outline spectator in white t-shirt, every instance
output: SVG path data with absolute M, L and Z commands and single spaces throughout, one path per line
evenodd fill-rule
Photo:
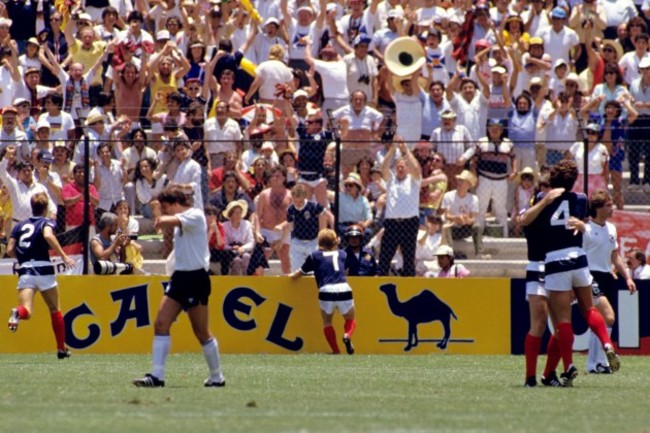
M 277 101 L 284 103 L 285 99 L 287 86 L 291 84 L 293 79 L 293 75 L 291 71 L 284 62 L 285 50 L 281 45 L 277 44 L 270 47 L 268 59 L 259 64 L 256 69 L 256 76 L 244 99 L 245 104 L 249 102 L 255 93 L 259 90 L 259 101 L 262 103 L 272 104 Z
M 324 100 L 322 106 L 322 111 L 326 113 L 330 110 L 338 108 L 346 104 L 350 95 L 347 86 L 347 67 L 345 62 L 339 56 L 335 49 L 330 45 L 325 46 L 320 52 L 320 58 L 323 60 L 314 59 L 311 53 L 311 43 L 309 43 L 305 53 L 305 60 L 310 66 L 311 74 L 315 71 L 320 74 L 322 82 L 322 88 Z

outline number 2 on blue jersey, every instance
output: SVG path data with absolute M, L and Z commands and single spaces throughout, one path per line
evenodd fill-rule
M 35 226 L 32 224 L 25 224 L 22 228 L 22 234 L 19 239 L 18 245 L 22 248 L 27 249 L 31 246 L 31 238 L 35 230 Z

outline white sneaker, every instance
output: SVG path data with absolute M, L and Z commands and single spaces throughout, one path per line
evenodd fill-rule
M 12 308 L 10 316 L 8 320 L 8 327 L 10 331 L 15 332 L 17 331 L 17 328 L 20 320 L 17 308 Z
M 220 380 L 214 379 L 211 377 L 205 380 L 204 383 L 204 387 L 225 387 L 226 383 L 225 379 L 221 376 Z

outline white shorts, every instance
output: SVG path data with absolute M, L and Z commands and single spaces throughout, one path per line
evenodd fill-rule
M 529 262 L 526 268 L 526 300 L 529 301 L 529 296 L 534 295 L 548 297 L 548 293 L 545 287 L 544 264 L 543 262 Z
M 545 275 L 545 286 L 547 291 L 571 291 L 575 287 L 587 287 L 591 285 L 592 281 L 592 277 L 588 267 L 557 273 L 549 275 Z
M 260 232 L 269 244 L 272 244 L 278 241 L 282 241 L 283 244 L 290 244 L 290 233 L 286 231 L 286 235 L 283 237 L 284 232 L 279 230 L 273 230 L 262 228 L 260 228 Z
M 322 177 L 315 180 L 310 181 L 305 179 L 301 177 L 299 177 L 296 183 L 305 184 L 313 188 L 317 187 L 318 186 L 323 183 L 326 183 L 327 181 L 326 179 Z
M 27 274 L 19 277 L 18 284 L 18 290 L 30 288 L 37 289 L 42 292 L 49 290 L 53 288 L 57 287 L 56 274 L 48 275 L 31 275 Z
M 319 304 L 322 311 L 323 311 L 327 314 L 333 314 L 335 307 L 343 315 L 347 314 L 354 306 L 354 300 L 338 301 L 323 301 L 319 300 Z

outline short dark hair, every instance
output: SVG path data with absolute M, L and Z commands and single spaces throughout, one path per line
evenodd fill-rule
M 189 197 L 184 191 L 179 188 L 175 186 L 166 186 L 161 192 L 158 196 L 158 201 L 161 203 L 175 204 L 176 203 L 182 206 L 191 206 L 191 202 Z
M 53 93 L 46 96 L 45 101 L 49 100 L 52 104 L 56 105 L 61 109 L 63 106 L 63 102 L 64 100 L 62 94 L 58 93 Z
M 601 189 L 597 189 L 592 193 L 590 197 L 589 204 L 590 210 L 594 212 L 598 209 L 604 207 L 606 203 L 612 200 L 612 198 L 608 191 Z
M 137 10 L 132 10 L 128 15 L 127 19 L 127 23 L 129 23 L 133 21 L 138 21 L 142 24 L 144 22 L 144 18 L 142 13 Z
M 633 249 L 627 254 L 630 254 L 643 265 L 647 264 L 646 263 L 646 256 L 642 250 L 638 249 Z
M 577 164 L 572 160 L 562 160 L 550 168 L 550 184 L 552 188 L 563 188 L 567 191 L 571 191 L 574 185 L 578 175 L 578 171 Z

